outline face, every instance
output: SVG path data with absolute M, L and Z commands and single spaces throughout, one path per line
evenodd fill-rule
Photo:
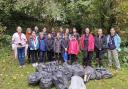
M 89 34 L 90 32 L 89 28 L 86 28 L 85 31 L 86 34 Z
M 116 29 L 112 28 L 110 29 L 110 33 L 114 35 L 115 34 L 115 30 Z
M 61 26 L 60 28 L 60 32 L 63 32 L 63 28 Z
M 102 29 L 98 29 L 98 35 L 102 35 L 103 33 Z
M 30 33 L 31 33 L 31 28 L 27 28 L 27 32 Z
M 46 27 L 44 27 L 43 30 L 44 34 L 47 30 Z
M 66 29 L 66 33 L 69 33 L 69 29 L 67 27 Z
M 60 37 L 60 33 L 57 33 L 57 37 Z
M 73 32 L 75 33 L 76 32 L 76 28 L 73 28 Z
M 48 34 L 48 38 L 51 38 L 51 34 Z
M 20 27 L 21 26 L 17 27 L 17 32 L 20 33 L 22 32 L 22 28 Z
M 37 33 L 38 30 L 38 27 L 36 25 L 34 29 Z
M 32 36 L 36 36 L 36 32 L 34 30 L 32 33 Z
M 40 36 L 41 39 L 42 37 L 43 39 L 44 35 L 41 31 Z

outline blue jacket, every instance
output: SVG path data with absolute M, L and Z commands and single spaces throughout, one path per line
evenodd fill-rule
M 114 37 L 114 40 L 116 48 L 118 51 L 121 51 L 120 45 L 121 43 L 121 39 L 119 35 L 117 33 Z M 110 39 L 110 35 L 108 35 L 107 38 L 107 45 L 108 47 L 109 39 Z
M 42 38 L 44 39 L 39 39 L 39 50 L 42 51 L 47 51 L 46 43 L 46 39 Z
M 30 37 L 29 45 L 30 49 L 31 50 L 35 50 L 39 49 L 39 43 L 38 36 L 36 36 L 36 44 L 34 46 L 34 41 L 32 37 Z

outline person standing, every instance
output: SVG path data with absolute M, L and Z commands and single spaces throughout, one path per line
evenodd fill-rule
M 98 29 L 97 34 L 95 37 L 95 45 L 96 59 L 96 66 L 98 67 L 102 67 L 103 65 L 102 61 L 103 59 L 104 53 L 106 52 L 107 46 L 107 41 L 106 37 L 103 33 L 103 31 L 100 27 L 100 29 Z
M 45 61 L 45 57 L 46 59 L 45 55 L 46 57 L 46 50 L 47 52 L 46 45 L 46 40 L 43 33 L 41 33 L 39 37 L 39 55 L 40 53 L 39 58 L 39 63 L 44 63 Z
M 92 66 L 92 60 L 94 49 L 94 37 L 91 33 L 89 28 L 87 28 L 86 27 L 85 32 L 82 36 L 80 40 L 81 48 L 82 49 L 84 54 L 83 53 L 84 56 L 83 61 L 83 65 L 86 66 Z
M 73 34 L 77 39 L 79 42 L 79 36 L 80 38 L 79 33 L 77 33 L 77 30 L 74 26 L 73 30 Z
M 70 55 L 71 64 L 78 61 L 75 60 L 77 60 L 77 56 L 79 52 L 79 46 L 77 38 L 73 35 L 72 35 L 69 42 L 68 54 Z
M 61 50 L 62 56 L 64 61 L 68 61 L 68 49 L 69 43 L 69 39 L 66 33 L 64 36 L 64 38 L 62 38 L 61 46 Z M 67 57 L 63 57 L 66 56 L 67 55 Z
M 26 32 L 27 44 L 29 44 L 29 42 L 32 30 L 30 29 L 32 28 L 27 28 Z M 28 63 L 30 63 L 30 49 L 28 45 L 27 53 L 28 59 Z
M 56 37 L 54 41 L 54 47 L 55 59 L 58 60 L 59 64 L 63 63 L 62 62 L 61 47 L 61 42 L 62 40 L 59 32 L 58 32 Z
M 118 57 L 118 52 L 121 51 L 120 46 L 121 42 L 121 38 L 120 37 L 116 32 L 114 28 L 112 28 L 110 29 L 110 33 L 107 37 L 107 40 L 108 52 L 109 65 L 111 68 L 112 64 L 112 58 L 113 58 L 115 62 L 116 70 L 120 70 L 121 69 L 120 64 Z
M 54 55 L 54 40 L 51 35 L 51 33 L 48 33 L 48 39 L 46 39 L 46 43 L 47 55 L 49 61 L 54 61 L 54 57 L 53 59 Z
M 18 59 L 20 65 L 20 69 L 22 67 L 24 67 L 25 61 L 25 57 L 27 53 L 27 39 L 25 35 L 25 34 L 22 33 L 22 29 L 19 25 L 16 30 L 18 31 L 14 33 L 12 37 L 12 49 L 13 49 L 15 54 L 15 58 Z
M 35 67 L 39 64 L 37 63 L 38 61 L 38 55 L 39 43 L 39 39 L 35 31 L 32 31 L 32 32 L 29 43 L 30 51 L 31 62 L 33 67 Z

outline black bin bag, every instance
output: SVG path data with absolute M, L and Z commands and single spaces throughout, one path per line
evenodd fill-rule
M 39 84 L 40 79 L 42 78 L 42 74 L 40 72 L 36 72 L 34 73 L 29 75 L 28 78 L 28 84 L 31 85 L 35 85 Z

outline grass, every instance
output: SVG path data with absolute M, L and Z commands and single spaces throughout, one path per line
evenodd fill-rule
M 34 87 L 32 86 L 28 86 L 27 80 L 27 76 L 35 71 L 35 70 L 30 64 L 26 64 L 26 67 L 22 69 L 20 68 L 19 67 L 18 63 L 16 59 L 14 59 L 13 54 L 10 50 L 9 48 L 4 48 L 0 49 L 0 89 L 39 89 L 39 86 Z M 123 67 L 121 71 L 117 72 L 116 73 L 114 69 L 109 69 L 113 74 L 114 77 L 110 79 L 98 80 L 89 81 L 86 85 L 87 87 L 87 89 L 128 89 L 128 80 L 127 82 L 128 78 L 128 69 L 125 67 Z

